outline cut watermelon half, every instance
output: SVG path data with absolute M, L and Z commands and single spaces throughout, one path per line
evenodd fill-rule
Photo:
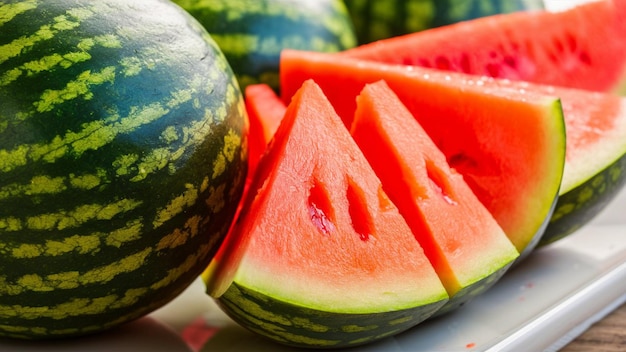
M 585 3 L 557 13 L 544 10 L 520 12 L 490 16 L 382 40 L 345 51 L 340 55 L 389 63 L 413 65 L 467 73 L 598 91 L 626 93 L 625 79 L 626 53 L 626 0 L 604 0 Z
M 308 80 L 294 97 L 254 176 L 239 217 L 228 240 L 229 255 L 222 258 L 223 262 L 214 262 L 205 276 L 208 292 L 218 298 L 218 303 L 235 321 L 273 340 L 290 345 L 309 347 L 341 347 L 361 344 L 398 333 L 415 325 L 434 314 L 448 299 L 447 292 L 406 222 L 384 191 L 378 178 L 319 87 Z
M 496 219 L 523 257 L 536 246 L 553 211 L 562 179 L 565 155 L 565 130 L 561 106 L 557 98 L 530 91 L 491 89 L 475 83 L 477 77 L 417 67 L 390 65 L 327 54 L 290 50 L 284 50 L 281 57 L 281 93 L 287 102 L 304 80 L 313 79 L 319 84 L 347 126 L 351 125 L 356 103 L 355 98 L 367 83 L 385 80 L 443 153 L 451 166 L 461 173 L 474 192 Z
M 357 108 L 351 130 L 352 135 L 382 182 L 383 188 L 404 217 L 430 260 L 452 299 L 437 314 L 446 313 L 462 305 L 494 284 L 507 270 L 519 254 L 496 221 L 457 172 L 450 168 L 443 153 L 439 150 L 419 124 L 384 81 L 366 85 L 357 99 Z

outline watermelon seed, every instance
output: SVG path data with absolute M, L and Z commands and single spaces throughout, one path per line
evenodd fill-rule
M 378 193 L 379 209 L 382 211 L 387 211 L 395 209 L 395 206 L 389 198 L 388 196 L 383 189 L 382 184 L 380 184 L 378 189 Z
M 565 51 L 565 49 L 563 43 L 558 39 L 560 38 L 553 38 L 553 44 L 559 54 L 563 54 Z
M 469 56 L 467 53 L 463 53 L 460 60 L 460 65 L 462 72 L 466 73 L 470 73 L 472 71 L 471 66 L 471 64 Z
M 366 197 L 363 191 L 353 180 L 349 179 L 348 182 L 347 194 L 346 195 L 348 200 L 349 212 L 353 228 L 361 240 L 367 241 L 374 232 L 374 223 L 373 221 L 367 205 Z
M 457 203 L 452 194 L 452 190 L 443 171 L 438 168 L 433 161 L 426 159 L 426 169 L 428 177 L 431 187 L 437 191 L 447 203 L 452 205 L 456 205 Z
M 500 66 L 497 64 L 493 63 L 489 63 L 486 67 L 487 72 L 490 77 L 497 78 L 500 76 Z
M 440 56 L 435 59 L 435 68 L 444 70 L 448 70 L 452 67 L 451 66 L 449 59 L 443 56 Z
M 311 220 L 317 229 L 325 235 L 330 235 L 335 229 L 334 223 L 335 221 L 335 217 L 334 210 L 327 191 L 319 180 L 315 179 L 313 181 L 313 185 L 310 190 L 308 201 L 309 213 Z
M 568 45 L 571 52 L 575 52 L 577 48 L 577 44 L 576 39 L 571 33 L 566 33 L 566 39 L 565 39 Z
M 503 58 L 504 64 L 514 69 L 516 68 L 517 64 L 515 57 L 507 55 Z
M 419 58 L 417 61 L 419 66 L 430 68 L 431 66 L 431 65 L 428 59 L 423 58 Z M 405 63 L 405 65 L 413 65 L 413 62 L 409 62 L 411 63 Z
M 581 62 L 587 65 L 591 66 L 591 59 L 588 53 L 586 52 L 582 52 L 579 54 L 579 58 L 580 62 Z
M 464 173 L 464 171 L 478 168 L 478 163 L 474 160 L 470 158 L 465 154 L 459 153 L 449 157 L 448 162 L 451 168 L 457 169 L 460 173 Z

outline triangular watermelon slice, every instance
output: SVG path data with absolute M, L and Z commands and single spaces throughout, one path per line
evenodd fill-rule
M 244 93 L 245 103 L 250 125 L 250 131 L 248 139 L 249 150 L 248 161 L 248 174 L 251 175 L 256 171 L 256 167 L 261 156 L 264 152 L 267 145 L 273 137 L 284 115 L 286 108 L 271 86 L 259 83 L 246 86 Z
M 547 10 L 525 11 L 489 16 L 382 40 L 344 51 L 337 55 L 389 63 L 419 66 L 480 75 L 598 91 L 626 93 L 626 32 L 626 0 L 601 0 L 579 5 L 563 11 L 551 12 Z
M 556 97 L 531 91 L 485 87 L 473 76 L 416 67 L 378 63 L 329 54 L 291 50 L 284 50 L 281 57 L 281 93 L 286 102 L 305 79 L 315 79 L 347 126 L 351 125 L 356 107 L 355 98 L 367 83 L 385 80 L 447 158 L 450 165 L 462 174 L 474 192 L 496 219 L 521 254 L 520 258 L 524 257 L 536 246 L 549 220 L 556 202 L 563 173 L 565 154 L 565 128 L 560 102 Z
M 310 347 L 338 347 L 362 344 L 401 332 L 431 316 L 447 301 L 448 296 L 436 273 L 402 216 L 383 190 L 380 181 L 319 87 L 311 81 L 306 81 L 295 95 L 255 174 L 238 219 L 226 243 L 228 255 L 220 262 L 214 261 L 205 276 L 208 291 L 234 320 L 254 331 L 285 344 Z
M 437 313 L 447 312 L 461 305 L 493 285 L 507 270 L 519 254 L 496 221 L 457 172 L 449 167 L 445 157 L 410 113 L 384 81 L 366 85 L 358 98 L 357 108 L 351 130 L 352 135 L 382 182 L 383 188 L 404 217 L 442 280 L 452 300 Z

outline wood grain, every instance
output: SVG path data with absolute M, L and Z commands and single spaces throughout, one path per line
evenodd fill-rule
M 562 349 L 561 352 L 590 352 L 594 351 L 609 352 L 622 352 L 626 351 L 626 304 L 623 305 L 600 321 L 591 326 L 588 330 Z

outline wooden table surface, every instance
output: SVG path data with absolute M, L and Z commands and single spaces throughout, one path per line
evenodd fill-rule
M 585 332 L 576 339 L 562 349 L 561 352 L 593 352 L 597 351 L 606 352 L 622 352 L 626 351 L 626 303 L 606 317 L 593 325 Z

